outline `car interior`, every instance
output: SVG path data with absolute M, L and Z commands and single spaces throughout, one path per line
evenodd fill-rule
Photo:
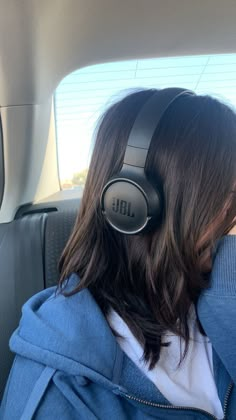
M 178 0 L 99 0 L 40 0 L 0 0 L 0 288 L 0 401 L 2 396 L 13 358 L 8 346 L 9 338 L 19 322 L 22 306 L 28 298 L 42 289 L 56 285 L 59 277 L 58 266 L 59 258 L 72 230 L 80 204 L 83 188 L 70 186 L 63 189 L 59 173 L 57 138 L 60 130 L 58 120 L 64 100 L 58 87 L 64 78 L 89 67 L 113 63 L 173 57 L 199 57 L 224 55 L 226 62 L 230 63 L 230 71 L 222 67 L 221 74 L 232 73 L 224 84 L 229 93 L 228 98 L 236 103 L 236 26 L 236 2 L 232 0 Z M 199 81 L 210 62 L 208 58 L 198 68 L 195 80 Z M 103 82 L 94 71 L 92 77 L 85 80 L 88 88 L 95 78 L 98 85 Z M 63 126 L 65 131 L 65 150 L 70 148 L 68 123 Z M 175 85 L 188 80 L 184 73 L 181 80 L 173 77 L 169 83 Z M 83 137 L 80 151 L 72 157 L 75 161 L 83 151 Z M 77 89 L 81 94 L 80 87 L 71 87 L 71 95 Z M 120 85 L 115 81 L 113 86 L 118 92 Z M 96 95 L 90 86 L 90 96 Z M 88 93 L 84 88 L 83 93 L 85 100 Z M 73 119 L 79 118 L 79 108 Z M 60 156 L 63 166 L 65 153 Z M 157 87 L 162 85 L 156 77 Z M 142 84 L 141 75 L 138 84 Z

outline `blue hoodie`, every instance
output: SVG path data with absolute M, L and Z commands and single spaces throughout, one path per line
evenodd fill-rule
M 73 419 L 92 420 L 97 419 L 128 420 L 163 419 L 196 420 L 211 419 L 215 417 L 199 409 L 172 406 L 154 385 L 122 351 L 100 309 L 87 289 L 70 297 L 55 294 L 55 287 L 43 291 L 33 297 L 24 305 L 22 318 L 19 327 L 10 339 L 10 348 L 16 355 L 5 392 L 0 415 L 1 420 L 31 420 Z M 233 384 L 236 379 L 236 236 L 223 238 L 217 251 L 212 274 L 211 288 L 202 294 L 197 307 L 200 320 L 213 345 L 213 359 L 215 378 L 219 395 L 227 420 L 236 420 L 236 392 Z M 79 280 L 75 274 L 69 280 L 68 289 L 74 287 Z

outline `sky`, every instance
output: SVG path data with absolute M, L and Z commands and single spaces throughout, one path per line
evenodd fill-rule
M 74 174 L 88 167 L 93 145 L 93 133 L 100 116 L 109 105 L 123 95 L 128 89 L 147 87 L 162 88 L 176 86 L 193 90 L 197 93 L 211 94 L 236 108 L 236 54 L 208 55 L 181 57 L 150 59 L 137 60 L 100 64 L 78 70 L 65 77 L 59 85 L 55 93 L 55 108 L 59 166 L 60 179 L 62 183 L 71 180 Z

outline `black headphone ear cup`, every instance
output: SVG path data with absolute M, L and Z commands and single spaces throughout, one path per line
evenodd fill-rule
M 111 226 L 118 231 L 127 234 L 137 234 L 145 231 L 156 222 L 160 218 L 161 210 L 161 199 L 159 194 L 144 176 L 139 179 L 134 176 L 125 177 L 121 174 L 110 180 L 103 189 L 101 200 L 101 205 L 103 213 L 106 219 Z

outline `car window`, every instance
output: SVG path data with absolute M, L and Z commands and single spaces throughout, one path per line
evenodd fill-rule
M 70 74 L 62 80 L 55 93 L 55 115 L 57 139 L 59 176 L 62 189 L 75 188 L 83 188 L 86 178 L 93 146 L 93 133 L 99 117 L 104 111 L 108 105 L 115 101 L 127 92 L 127 89 L 147 87 L 163 88 L 174 86 L 183 87 L 194 90 L 198 93 L 205 93 L 213 95 L 226 102 L 236 106 L 236 54 L 222 55 L 208 55 L 181 57 L 136 60 L 101 64 L 83 68 Z

